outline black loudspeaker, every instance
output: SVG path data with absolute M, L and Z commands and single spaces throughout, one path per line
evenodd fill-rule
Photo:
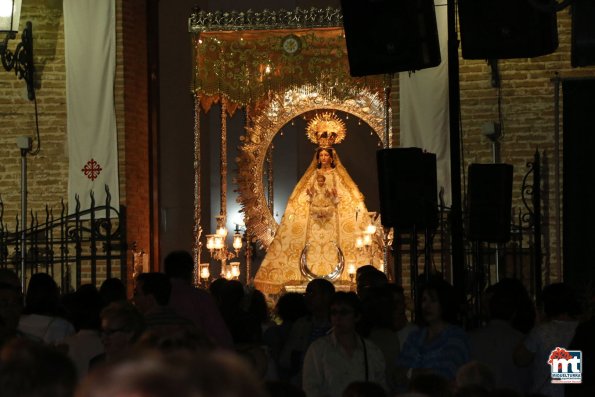
M 350 71 L 351 76 L 362 76 L 423 69 L 439 65 L 441 61 L 438 34 L 433 0 L 342 0 L 341 4 Z
M 469 221 L 469 238 L 476 241 L 495 242 L 503 243 L 510 240 L 511 211 L 513 166 L 509 164 L 471 164 L 469 168 L 468 197 Z
M 573 67 L 595 65 L 595 0 L 574 0 L 571 7 L 572 17 L 571 42 L 571 64 Z
M 536 7 L 540 3 L 549 4 L 549 0 L 459 0 L 458 5 L 462 51 L 463 59 L 500 59 L 533 57 L 553 53 L 558 47 L 557 23 L 555 10 L 545 12 L 544 7 Z
M 437 211 L 437 185 L 436 154 L 424 153 L 420 148 L 391 148 L 379 150 L 377 154 L 377 158 L 381 221 L 384 226 L 407 230 L 412 229 L 414 225 L 420 229 L 427 228 L 431 229 L 436 228 L 438 222 Z

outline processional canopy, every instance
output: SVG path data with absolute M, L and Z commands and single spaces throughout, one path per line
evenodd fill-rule
M 253 11 L 211 12 L 195 10 L 189 20 L 189 30 L 193 35 L 193 91 L 197 104 L 207 113 L 214 103 L 222 102 L 224 111 L 232 116 L 237 108 L 244 108 L 246 115 L 246 134 L 242 136 L 237 159 L 238 172 L 236 180 L 246 227 L 261 246 L 268 247 L 278 225 L 268 207 L 262 177 L 266 153 L 274 137 L 286 123 L 305 112 L 342 111 L 364 120 L 377 133 L 385 148 L 390 140 L 385 123 L 391 117 L 386 105 L 386 97 L 391 81 L 385 76 L 371 76 L 356 78 L 350 76 L 341 9 L 329 8 L 323 9 L 316 8 L 257 12 Z M 195 219 L 200 223 L 200 198 L 195 198 Z M 339 143 L 340 134 L 327 137 L 326 144 Z M 195 142 L 200 142 L 199 123 L 195 123 Z M 200 185 L 200 172 L 196 170 L 198 187 Z M 194 151 L 200 152 L 198 145 Z

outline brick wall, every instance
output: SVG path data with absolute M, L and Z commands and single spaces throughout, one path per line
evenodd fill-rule
M 116 0 L 116 32 L 117 48 L 116 57 L 115 103 L 118 137 L 120 193 L 121 204 L 127 206 L 127 230 L 128 242 L 137 241 L 138 246 L 147 250 L 149 245 L 148 186 L 147 91 L 145 5 L 141 0 L 123 2 Z M 37 156 L 28 156 L 28 209 L 42 216 L 46 204 L 53 208 L 55 214 L 59 214 L 61 199 L 67 200 L 68 171 L 65 84 L 64 33 L 62 3 L 51 0 L 41 0 L 32 4 L 24 1 L 21 18 L 21 32 L 26 20 L 33 22 L 33 41 L 37 99 L 41 140 L 41 150 Z M 26 99 L 25 83 L 15 77 L 14 73 L 0 72 L 0 112 L 2 119 L 0 131 L 0 196 L 4 206 L 4 221 L 9 230 L 14 230 L 17 216 L 20 212 L 20 152 L 16 146 L 16 137 L 22 135 L 35 136 L 35 118 L 34 103 Z M 9 42 L 9 48 L 14 50 L 17 40 Z
M 123 46 L 125 50 L 119 58 L 124 60 L 123 75 L 123 105 L 125 140 L 125 154 L 119 158 L 126 160 L 120 170 L 125 170 L 122 179 L 126 181 L 127 233 L 129 243 L 135 242 L 137 249 L 149 254 L 150 250 L 150 188 L 149 184 L 150 174 L 148 126 L 148 100 L 147 43 L 146 2 L 142 0 L 128 0 L 120 2 L 122 13 L 122 34 L 118 36 L 123 39 Z
M 64 44 L 62 7 L 50 1 L 40 1 L 32 5 L 29 1 L 23 4 L 20 28 L 21 32 L 27 21 L 32 21 L 33 25 L 35 75 L 41 140 L 41 150 L 37 156 L 27 156 L 28 174 L 28 206 L 33 211 L 42 211 L 47 203 L 52 204 L 55 210 L 59 209 L 60 199 L 66 198 L 67 186 L 66 125 L 66 108 L 64 74 Z M 2 119 L 0 130 L 0 193 L 4 206 L 4 220 L 10 225 L 15 225 L 16 215 L 20 213 L 20 152 L 16 145 L 16 137 L 21 136 L 35 136 L 35 112 L 34 103 L 26 98 L 25 82 L 17 79 L 12 71 L 6 72 L 0 68 L 0 112 Z M 9 49 L 14 50 L 21 36 L 19 32 L 17 39 L 9 42 Z
M 554 54 L 530 59 L 500 60 L 503 137 L 501 141 L 501 161 L 512 164 L 514 168 L 513 207 L 522 208 L 520 190 L 523 177 L 527 170 L 526 163 L 532 160 L 533 153 L 537 150 L 541 152 L 547 168 L 542 170 L 543 186 L 542 190 L 544 219 L 544 260 L 545 270 L 543 276 L 546 283 L 560 279 L 560 259 L 555 256 L 557 243 L 555 231 L 560 226 L 555 218 L 556 208 L 556 196 L 562 193 L 555 191 L 555 170 L 557 155 L 561 161 L 561 153 L 556 153 L 554 144 L 556 128 L 555 121 L 555 86 L 552 79 L 558 76 L 562 77 L 595 76 L 595 67 L 581 68 L 572 68 L 570 64 L 570 30 L 571 26 L 570 7 L 557 14 L 558 20 L 559 48 Z M 498 91 L 490 86 L 490 69 L 485 61 L 462 60 L 460 65 L 461 83 L 462 139 L 465 147 L 462 154 L 464 171 L 471 162 L 491 163 L 491 143 L 481 132 L 482 124 L 498 121 Z M 560 124 L 560 140 L 562 134 Z
M 560 260 L 556 255 L 557 242 L 556 230 L 559 226 L 555 217 L 556 209 L 556 196 L 562 193 L 554 191 L 556 155 L 563 155 L 555 152 L 555 112 L 554 106 L 555 86 L 552 80 L 557 75 L 561 77 L 595 76 L 595 67 L 572 68 L 570 64 L 570 31 L 571 27 L 570 8 L 557 13 L 558 23 L 559 49 L 551 55 L 528 59 L 500 60 L 502 125 L 504 134 L 500 142 L 501 161 L 514 165 L 513 208 L 518 211 L 522 210 L 521 193 L 522 178 L 528 170 L 527 162 L 532 161 L 536 149 L 541 153 L 547 167 L 542 169 L 543 187 L 542 191 L 544 220 L 544 283 L 561 279 Z M 492 163 L 492 146 L 490 140 L 481 133 L 483 124 L 499 121 L 498 106 L 498 90 L 491 87 L 491 69 L 485 60 L 460 60 L 461 138 L 463 148 L 461 170 L 463 189 L 466 185 L 466 171 L 470 163 Z M 393 144 L 398 147 L 399 137 L 398 77 L 394 79 L 392 93 L 394 135 Z

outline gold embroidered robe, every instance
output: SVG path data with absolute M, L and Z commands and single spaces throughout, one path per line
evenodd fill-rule
M 335 150 L 335 168 L 325 172 L 318 169 L 316 159 L 314 159 L 292 192 L 278 229 L 254 280 L 255 287 L 267 294 L 276 294 L 285 285 L 297 285 L 305 283 L 309 280 L 300 272 L 300 258 L 304 252 L 309 270 L 321 277 L 329 274 L 338 266 L 338 246 L 344 255 L 344 269 L 338 280 L 348 281 L 348 265 L 353 264 L 357 267 L 370 263 L 378 267 L 383 260 L 381 244 L 382 234 L 379 219 L 375 223 L 378 227 L 371 246 L 366 249 L 356 249 L 356 239 L 370 222 L 363 196 L 354 182 L 342 165 Z M 325 176 L 324 186 L 318 186 L 317 176 L 321 173 Z M 336 189 L 336 198 L 327 193 Z M 309 188 L 315 191 L 312 196 L 307 193 Z

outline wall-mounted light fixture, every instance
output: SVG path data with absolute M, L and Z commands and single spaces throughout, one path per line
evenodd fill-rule
M 3 66 L 6 71 L 14 70 L 16 75 L 20 79 L 24 79 L 27 85 L 28 99 L 35 100 L 34 79 L 33 48 L 32 27 L 32 23 L 28 21 L 21 37 L 21 42 L 18 43 L 14 52 L 10 51 L 8 48 L 9 41 L 16 38 L 18 31 L 21 9 L 22 0 L 0 0 L 0 33 L 6 33 L 6 37 L 0 44 L 0 58 Z

